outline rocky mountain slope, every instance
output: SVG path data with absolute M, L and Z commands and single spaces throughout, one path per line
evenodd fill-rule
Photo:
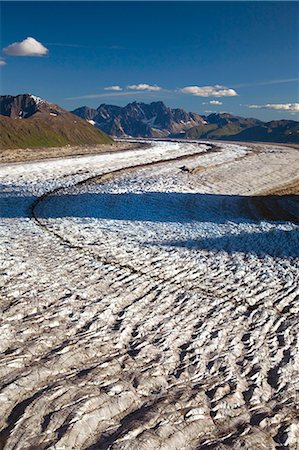
M 129 136 L 136 137 L 169 137 L 189 139 L 213 139 L 247 141 L 286 142 L 294 143 L 299 142 L 299 122 L 288 120 L 272 121 L 266 123 L 254 118 L 245 118 L 226 113 L 214 113 L 207 116 L 201 116 L 195 113 L 189 113 L 181 109 L 170 109 L 162 102 L 155 102 L 148 104 L 133 102 L 124 107 L 102 104 L 96 110 L 86 106 L 76 109 L 72 113 L 88 121 L 110 135 L 121 137 Z
M 164 137 L 180 133 L 183 133 L 192 127 L 205 124 L 205 120 L 199 115 L 195 113 L 188 113 L 181 109 L 172 109 L 167 107 L 164 103 L 159 101 L 148 104 L 133 102 L 124 107 L 102 104 L 96 109 L 92 109 L 85 106 L 71 112 L 84 119 L 93 121 L 97 127 L 111 135 L 118 136 L 151 137 Z
M 72 114 L 56 105 L 30 94 L 24 94 L 15 96 L 7 95 L 0 97 L 0 118 L 1 136 L 0 149 L 47 147 L 52 147 L 68 145 L 93 145 L 111 142 L 111 138 L 98 129 L 89 124 L 84 119 L 76 118 Z

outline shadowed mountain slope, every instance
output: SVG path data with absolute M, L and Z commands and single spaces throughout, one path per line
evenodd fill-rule
M 183 133 L 191 127 L 204 124 L 205 120 L 198 114 L 190 112 L 186 112 L 182 109 L 174 109 L 168 108 L 163 102 L 159 101 L 148 104 L 133 102 L 124 107 L 102 104 L 96 109 L 92 109 L 85 106 L 77 109 L 71 112 L 87 120 L 92 119 L 97 127 L 111 135 L 120 136 L 149 137 L 165 137 L 172 134 Z

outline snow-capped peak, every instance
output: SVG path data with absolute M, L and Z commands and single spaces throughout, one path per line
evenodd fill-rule
M 43 103 L 45 103 L 47 102 L 43 99 L 37 96 L 30 94 L 30 96 L 33 100 L 37 106 Z

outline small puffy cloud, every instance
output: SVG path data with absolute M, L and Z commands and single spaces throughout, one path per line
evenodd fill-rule
M 204 97 L 217 97 L 238 96 L 237 92 L 233 89 L 220 85 L 215 85 L 213 86 L 188 86 L 181 89 L 181 92 L 185 94 L 190 94 L 195 96 Z
M 130 90 L 143 91 L 149 91 L 153 92 L 157 91 L 161 91 L 162 89 L 161 87 L 154 85 L 152 85 L 142 83 L 135 85 L 130 85 L 126 87 Z
M 33 37 L 29 37 L 20 42 L 16 42 L 11 44 L 7 47 L 3 49 L 4 53 L 10 56 L 44 56 L 48 54 L 48 49 L 35 39 Z
M 6 64 L 5 60 L 1 57 L 0 58 L 0 66 L 2 66 L 6 65 Z
M 255 105 L 249 105 L 248 104 L 249 108 L 256 109 L 266 109 L 282 111 L 297 112 L 299 111 L 299 103 L 287 103 L 283 104 L 275 104 Z
M 213 100 L 209 102 L 209 104 L 214 105 L 220 105 L 224 104 L 220 101 L 216 100 Z
M 109 91 L 122 91 L 122 88 L 121 87 L 117 85 L 112 85 L 114 86 L 109 86 L 104 88 L 104 90 Z

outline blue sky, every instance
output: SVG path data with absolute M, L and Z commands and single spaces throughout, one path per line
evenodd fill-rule
M 1 93 L 14 94 L 30 92 L 69 109 L 84 105 L 95 107 L 102 103 L 124 105 L 134 100 L 148 102 L 162 99 L 170 107 L 178 107 L 204 114 L 208 111 L 225 111 L 240 115 L 257 117 L 266 120 L 282 118 L 299 119 L 297 113 L 299 69 L 299 42 L 298 38 L 299 2 L 67 2 L 1 2 L 1 48 L 7 48 L 2 52 L 1 77 Z M 42 56 L 15 56 L 16 50 L 8 45 L 21 42 L 31 36 L 46 48 Z M 112 86 L 119 90 L 106 89 Z

